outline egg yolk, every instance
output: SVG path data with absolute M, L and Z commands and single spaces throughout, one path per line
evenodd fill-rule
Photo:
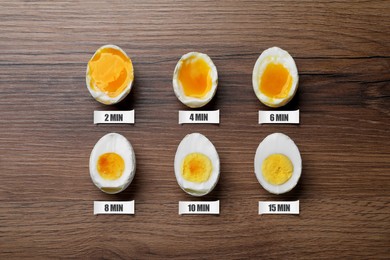
M 178 74 L 178 78 L 181 83 L 183 90 L 185 95 L 189 97 L 202 98 L 207 95 L 210 90 L 212 86 L 211 69 L 207 62 L 204 59 L 196 57 L 191 57 L 183 61 L 182 60 L 181 68 Z
M 260 80 L 259 89 L 263 94 L 271 98 L 286 98 L 291 89 L 292 81 L 292 77 L 287 68 L 285 68 L 281 63 L 274 63 L 272 62 L 268 64 L 263 73 Z
M 212 165 L 211 161 L 206 155 L 199 153 L 191 153 L 186 156 L 183 161 L 182 166 L 182 175 L 184 179 L 191 182 L 200 183 L 207 181 L 210 178 L 212 170 Z
M 97 165 L 97 170 L 99 174 L 103 179 L 110 180 L 114 180 L 119 179 L 122 175 L 124 171 L 125 165 L 124 161 L 122 157 L 116 153 L 106 153 L 101 155 L 98 160 Z
M 88 62 L 90 82 L 90 86 L 96 90 L 106 93 L 109 97 L 114 98 L 120 95 L 134 78 L 133 73 L 132 64 L 130 58 L 125 55 L 120 51 L 116 49 L 112 48 L 104 48 L 99 50 L 89 62 Z
M 266 181 L 273 185 L 280 185 L 286 182 L 291 178 L 293 171 L 293 165 L 290 159 L 286 156 L 282 154 L 272 154 L 265 159 L 262 164 L 262 174 Z

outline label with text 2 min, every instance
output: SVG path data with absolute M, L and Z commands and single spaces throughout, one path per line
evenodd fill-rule
M 179 113 L 179 124 L 219 124 L 220 120 L 220 112 L 219 110 L 211 111 L 198 111 L 180 110 Z
M 179 201 L 179 213 L 180 215 L 187 214 L 205 214 L 218 215 L 220 211 L 220 205 L 219 200 L 215 201 Z
M 259 116 L 258 121 L 259 119 L 259 124 L 299 124 L 300 114 L 299 110 L 291 111 L 263 111 L 259 110 Z
M 129 110 L 131 111 L 94 111 L 94 124 L 133 124 L 135 123 L 134 114 L 135 114 L 134 110 Z
M 259 201 L 259 206 L 258 204 L 259 209 L 259 213 L 260 215 L 265 214 L 299 214 L 299 200 L 295 201 L 271 201 L 265 202 Z
M 132 201 L 94 201 L 94 215 L 103 214 L 124 214 L 131 215 L 135 214 L 135 211 L 134 200 Z

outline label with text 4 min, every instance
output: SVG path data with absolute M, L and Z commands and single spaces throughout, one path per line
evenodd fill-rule
M 180 110 L 179 113 L 179 124 L 219 124 L 220 120 L 220 112 L 219 110 L 211 111 L 198 111 Z

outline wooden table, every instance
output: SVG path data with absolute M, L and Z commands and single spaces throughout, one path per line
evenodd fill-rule
M 99 2 L 101 1 L 53 2 L 3 1 L 0 5 L 0 171 L 0 259 L 34 257 L 40 259 L 58 257 L 82 258 L 181 259 L 204 258 L 216 259 L 349 258 L 390 258 L 390 232 L 390 143 L 389 134 L 390 98 L 390 1 L 301 1 L 294 3 L 279 1 L 137 1 Z M 221 160 L 221 178 L 215 190 L 202 200 L 221 200 L 220 216 L 178 216 L 178 201 L 183 200 L 197 200 L 182 191 L 177 184 L 173 171 L 173 160 L 178 145 L 184 135 L 197 131 L 207 136 L 216 146 Z M 257 99 L 252 88 L 251 80 L 254 63 L 263 50 L 274 45 L 289 51 L 296 61 L 300 77 L 299 90 L 293 101 L 282 109 L 301 109 L 301 125 L 259 125 L 257 121 L 258 110 L 268 110 Z M 172 73 L 178 59 L 190 50 L 208 53 L 218 68 L 219 80 L 217 95 L 205 109 L 221 109 L 221 125 L 178 125 L 178 110 L 187 108 L 176 99 L 172 89 Z M 133 60 L 136 80 L 130 96 L 121 105 L 109 107 L 99 104 L 89 95 L 85 82 L 86 64 L 97 48 L 109 42 L 123 48 Z M 270 194 L 261 187 L 254 175 L 253 160 L 258 143 L 272 132 L 284 132 L 298 144 L 303 160 L 303 174 L 298 186 L 291 192 L 280 196 Z M 128 189 L 119 195 L 107 195 L 98 190 L 90 180 L 88 164 L 90 152 L 99 138 L 110 132 L 118 132 L 127 137 L 135 149 L 137 161 L 136 177 Z M 93 125 L 93 110 L 135 109 L 136 125 Z M 93 200 L 134 200 L 136 207 L 135 216 L 93 215 Z M 258 201 L 300 200 L 300 215 L 258 215 Z

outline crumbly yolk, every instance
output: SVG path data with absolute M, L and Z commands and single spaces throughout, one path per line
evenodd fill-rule
M 292 81 L 292 77 L 289 71 L 283 65 L 279 63 L 274 63 L 272 62 L 268 64 L 263 73 L 260 80 L 259 89 L 263 94 L 271 98 L 286 98 L 291 89 Z
M 210 90 L 212 86 L 211 69 L 209 65 L 203 58 L 195 57 L 191 57 L 183 61 L 182 60 L 181 68 L 178 74 L 178 78 L 181 83 L 183 90 L 185 95 L 189 97 L 199 98 L 203 98 Z
M 99 50 L 89 62 L 88 62 L 90 82 L 90 86 L 96 90 L 106 93 L 109 97 L 114 98 L 118 96 L 125 90 L 128 85 L 134 78 L 133 73 L 133 69 L 131 61 L 129 57 L 128 57 L 119 50 L 112 48 L 104 48 Z
M 97 165 L 97 170 L 100 175 L 103 179 L 110 180 L 114 180 L 118 179 L 122 176 L 125 166 L 125 165 L 124 161 L 122 157 L 116 153 L 106 153 L 101 155 L 98 160 Z
M 182 175 L 185 180 L 192 182 L 201 183 L 206 181 L 210 178 L 212 170 L 212 165 L 211 161 L 206 155 L 199 153 L 189 153 L 184 159 L 182 165 Z
M 293 171 L 293 165 L 290 159 L 286 156 L 282 154 L 272 154 L 265 159 L 262 164 L 262 174 L 266 181 L 273 185 L 280 185 L 286 182 L 291 178 Z

